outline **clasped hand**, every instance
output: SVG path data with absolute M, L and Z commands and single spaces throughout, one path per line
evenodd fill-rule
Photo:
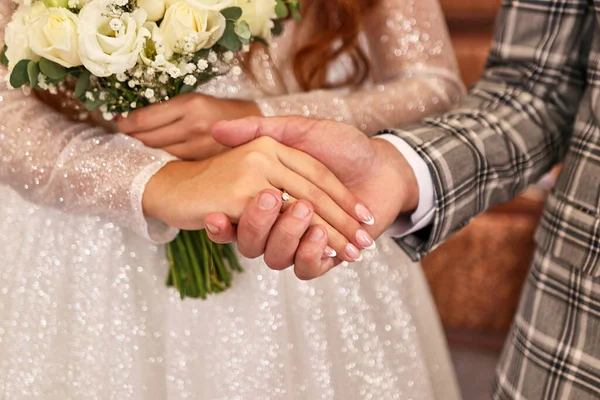
M 212 239 L 219 243 L 237 241 L 240 253 L 250 259 L 265 254 L 265 261 L 271 268 L 281 270 L 295 263 L 295 274 L 304 280 L 320 276 L 342 261 L 355 261 L 362 258 L 360 250 L 374 247 L 373 237 L 379 236 L 401 212 L 413 210 L 418 202 L 418 188 L 412 169 L 396 149 L 386 141 L 368 138 L 355 128 L 341 123 L 313 120 L 299 117 L 261 118 L 254 117 L 227 122 L 204 122 L 204 131 L 187 121 L 189 138 L 191 126 L 196 130 L 192 137 L 202 137 L 201 141 L 208 146 L 200 157 L 182 157 L 183 153 L 171 152 L 181 158 L 199 160 L 170 162 L 148 182 L 143 200 L 144 211 L 147 216 L 157 218 L 172 226 L 187 230 L 206 229 Z M 163 146 L 164 142 L 148 143 L 148 138 L 160 130 L 160 136 L 181 135 L 182 120 L 170 121 L 158 112 L 164 103 L 134 112 L 132 118 L 119 121 L 119 128 L 151 146 L 165 149 L 185 148 L 185 143 Z M 292 196 L 289 202 L 283 202 L 281 197 L 283 188 Z M 203 101 L 230 102 L 197 95 Z M 147 131 L 150 123 L 158 124 L 158 128 Z M 233 118 L 219 115 L 217 119 L 226 120 Z M 213 158 L 201 159 L 210 153 Z M 209 137 L 205 131 L 213 131 Z

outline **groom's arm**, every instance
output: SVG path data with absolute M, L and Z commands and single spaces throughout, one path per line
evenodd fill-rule
M 564 154 L 585 84 L 585 74 L 590 42 L 593 35 L 592 14 L 587 1 L 562 0 L 558 1 L 521 0 L 505 2 L 499 16 L 495 39 L 484 76 L 467 97 L 451 112 L 402 129 L 389 130 L 381 133 L 388 135 L 394 135 L 410 146 L 424 160 L 431 178 L 430 182 L 419 181 L 421 196 L 425 193 L 433 196 L 435 206 L 423 212 L 433 220 L 428 229 L 398 239 L 399 244 L 416 260 L 466 224 L 475 216 L 493 205 L 509 201 L 529 184 L 535 181 L 560 160 Z M 415 171 L 418 178 L 424 171 Z

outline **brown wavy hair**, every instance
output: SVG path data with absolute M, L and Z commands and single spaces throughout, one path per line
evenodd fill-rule
M 293 70 L 297 80 L 302 89 L 306 91 L 317 89 L 339 87 L 351 85 L 357 86 L 364 82 L 370 72 L 370 65 L 365 53 L 359 46 L 358 40 L 363 24 L 363 19 L 377 4 L 380 0 L 301 0 L 302 6 L 302 20 L 307 21 L 308 19 L 318 27 L 298 48 L 293 56 Z M 343 80 L 333 83 L 327 82 L 327 74 L 330 66 L 343 55 L 348 56 L 352 64 L 353 72 Z M 251 52 L 257 47 L 253 45 Z M 246 62 L 246 67 L 250 66 Z

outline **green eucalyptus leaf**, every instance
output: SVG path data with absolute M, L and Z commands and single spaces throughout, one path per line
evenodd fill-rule
M 6 45 L 5 44 L 0 52 L 0 62 L 3 66 L 8 67 L 9 61 L 7 57 L 6 56 L 7 49 L 8 49 Z
M 56 80 L 61 81 L 66 77 L 67 73 L 66 68 L 54 62 L 44 58 L 39 60 L 39 67 L 42 73 L 47 76 L 52 80 Z
M 102 106 L 103 102 L 98 100 L 90 101 L 89 100 L 84 103 L 88 111 L 93 111 L 97 109 Z
M 290 8 L 293 19 L 299 22 L 301 21 L 301 15 L 298 7 L 291 6 Z
M 238 21 L 235 25 L 234 32 L 241 38 L 249 40 L 252 36 L 251 32 L 250 27 L 246 21 Z
M 241 50 L 242 46 L 240 39 L 236 33 L 234 23 L 231 21 L 227 21 L 225 29 L 223 34 L 217 43 L 222 46 L 228 50 L 233 51 L 237 51 Z
M 90 84 L 90 78 L 91 74 L 89 71 L 85 70 L 80 75 L 77 81 L 74 92 L 74 96 L 78 98 L 83 98 L 84 95 Z
M 38 82 L 38 78 L 40 71 L 38 63 L 34 61 L 30 61 L 27 66 L 28 79 L 30 84 L 31 88 L 37 88 Z
M 15 88 L 21 87 L 30 81 L 29 80 L 27 69 L 30 60 L 20 60 L 15 66 L 12 71 L 9 81 L 11 86 Z
M 282 34 L 283 32 L 283 25 L 281 21 L 280 20 L 276 20 L 272 22 L 274 22 L 274 25 L 271 31 L 274 36 L 278 36 Z
M 231 20 L 237 21 L 242 15 L 242 9 L 239 7 L 230 7 L 222 10 L 221 9 L 221 13 L 226 19 Z
M 276 4 L 275 11 L 276 15 L 278 19 L 286 19 L 289 15 L 289 9 L 287 4 L 282 0 L 278 0 Z
M 195 89 L 195 87 L 194 86 L 186 85 L 185 84 L 180 88 L 179 93 L 180 94 L 189 93 L 194 91 Z

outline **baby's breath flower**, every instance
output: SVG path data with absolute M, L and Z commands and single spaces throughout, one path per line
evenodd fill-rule
M 204 59 L 199 59 L 197 63 L 197 66 L 200 71 L 202 71 L 206 70 L 209 66 L 209 65 L 208 61 Z
M 144 91 L 144 96 L 149 99 L 152 99 L 155 95 L 154 89 L 148 88 Z
M 178 67 L 172 66 L 174 67 L 169 68 L 167 72 L 173 78 L 178 78 L 180 75 L 181 77 L 181 72 Z
M 185 69 L 186 73 L 190 74 L 194 72 L 195 72 L 196 68 L 197 68 L 196 65 L 192 64 L 193 63 L 189 63 L 185 65 Z
M 192 75 L 187 75 L 184 79 L 184 84 L 191 86 L 193 86 L 197 81 L 196 77 L 195 77 Z

